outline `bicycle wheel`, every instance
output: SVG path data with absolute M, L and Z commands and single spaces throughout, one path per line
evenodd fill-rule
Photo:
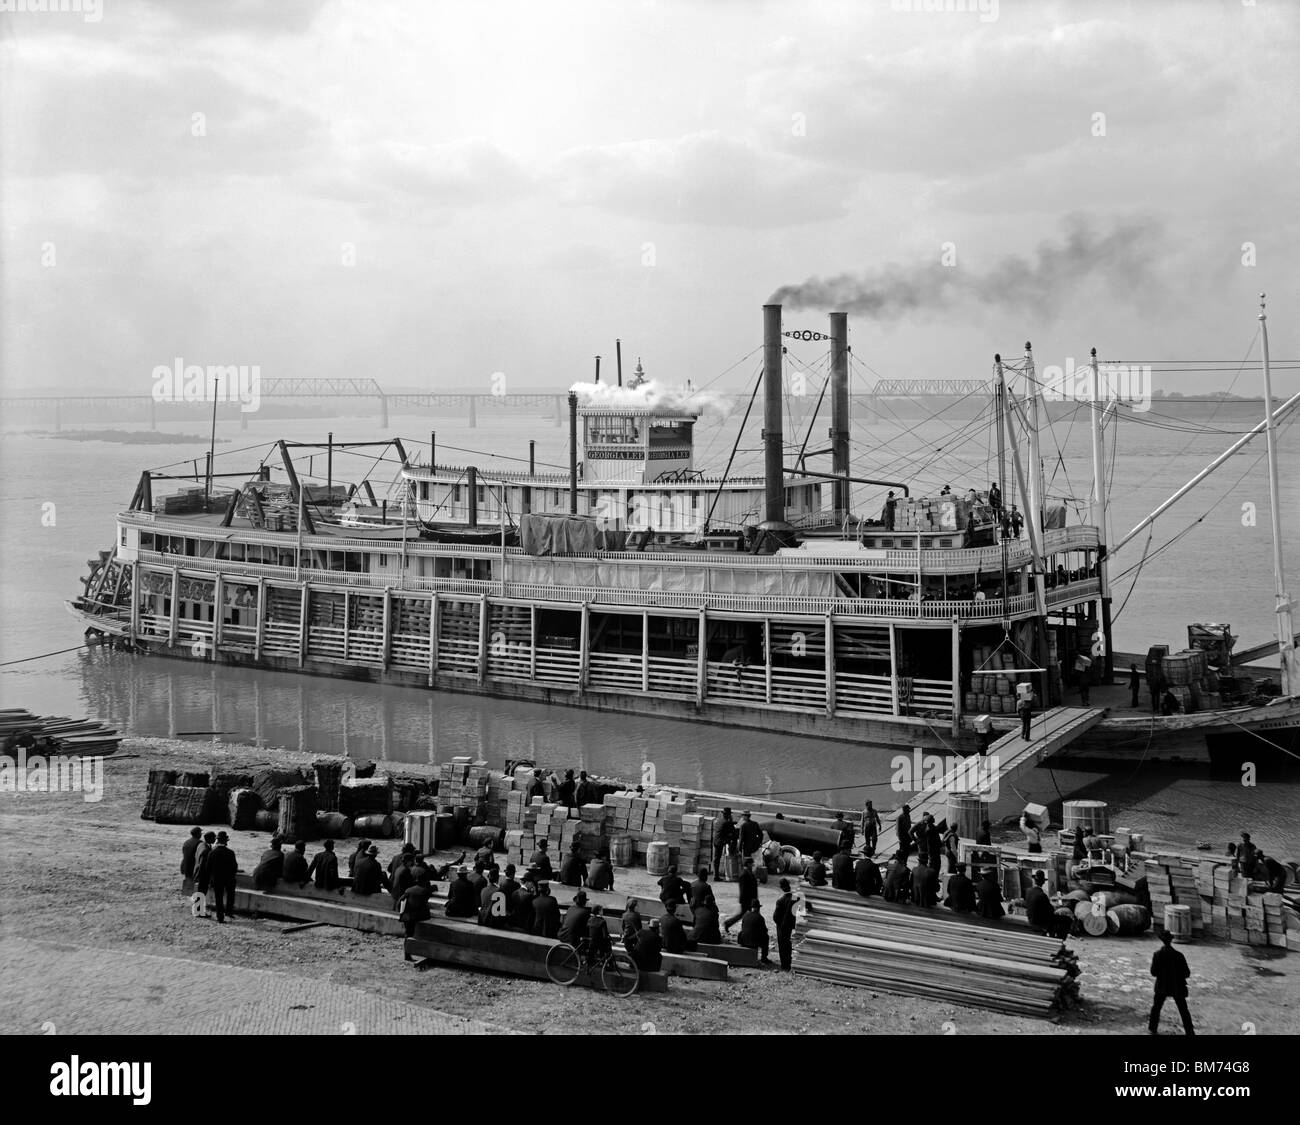
M 629 955 L 615 950 L 604 961 L 601 972 L 601 982 L 606 991 L 621 997 L 629 996 L 639 988 L 639 972 L 635 963 Z
M 573 985 L 581 970 L 581 960 L 577 950 L 567 943 L 558 943 L 548 950 L 545 960 L 545 968 L 548 976 L 552 982 L 565 986 Z

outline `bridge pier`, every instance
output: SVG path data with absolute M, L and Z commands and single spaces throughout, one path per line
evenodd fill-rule
M 380 425 L 386 429 L 389 425 L 388 400 L 387 395 L 380 393 L 378 397 L 380 408 Z
M 468 396 L 469 404 L 469 428 L 473 429 L 477 427 L 477 415 L 476 408 L 477 396 L 472 394 Z
M 554 420 L 554 425 L 558 428 L 563 427 L 565 420 L 565 399 L 561 396 L 556 396 L 554 400 L 555 409 Z
M 157 431 L 157 401 L 151 395 L 149 399 L 149 412 L 150 430 Z
M 61 401 L 56 399 L 55 403 L 54 420 L 54 428 L 56 432 L 61 431 Z

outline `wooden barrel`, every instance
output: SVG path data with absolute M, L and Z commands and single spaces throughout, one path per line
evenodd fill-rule
M 484 846 L 488 846 L 495 850 L 500 846 L 503 829 L 490 826 L 474 826 L 469 829 L 468 836 L 470 842 L 476 849 Z
M 394 832 L 392 818 L 386 814 L 371 814 L 354 818 L 353 824 L 355 834 L 373 839 L 378 838 L 390 838 Z
M 1107 911 L 1122 905 L 1133 905 L 1138 904 L 1138 899 L 1133 895 L 1123 891 L 1111 890 L 1094 891 L 1091 897 L 1092 901 L 1100 901 Z
M 279 813 L 273 810 L 259 809 L 254 814 L 253 828 L 260 831 L 277 832 L 279 825 Z
M 650 842 L 647 847 L 646 865 L 647 873 L 653 876 L 661 876 L 666 874 L 670 865 L 669 846 L 667 841 L 656 840 Z
M 316 835 L 316 792 L 314 786 L 302 785 L 280 788 L 279 795 L 280 834 L 287 842 L 314 839 Z
M 1002 696 L 995 694 L 988 697 L 988 711 L 994 714 L 998 714 L 1002 713 Z
M 432 811 L 414 811 L 406 817 L 404 828 L 404 842 L 412 844 L 419 854 L 429 854 L 436 850 L 436 832 L 437 814 Z
M 955 825 L 961 837 L 972 840 L 977 838 L 983 821 L 989 818 L 989 807 L 987 802 L 974 794 L 950 794 L 948 800 L 948 823 Z
M 629 835 L 615 837 L 612 841 L 611 854 L 613 865 L 621 867 L 632 867 L 635 862 L 635 838 Z
M 1192 940 L 1191 916 L 1190 906 L 1178 904 L 1169 904 L 1164 907 L 1164 928 L 1171 933 L 1175 942 L 1184 943 Z
M 964 693 L 963 698 L 965 707 L 967 711 L 975 711 L 978 705 L 978 694 L 973 691 Z
M 1005 696 L 1011 692 L 1010 680 L 1005 677 L 996 677 L 995 684 L 995 690 L 998 695 Z
M 317 831 L 320 837 L 331 839 L 345 839 L 351 837 L 353 832 L 353 823 L 351 819 L 338 812 L 318 810 L 316 815 Z
M 451 812 L 441 812 L 437 814 L 435 828 L 435 847 L 439 850 L 449 849 L 454 845 L 456 837 L 454 817 Z
M 1099 905 L 1090 900 L 1086 902 L 1079 902 L 1075 907 L 1075 915 L 1086 933 L 1091 936 L 1101 936 L 1107 933 L 1108 923 L 1106 913 Z
M 1107 922 L 1110 933 L 1122 936 L 1132 936 L 1143 932 L 1150 926 L 1150 914 L 1147 908 L 1135 903 L 1117 905 L 1107 911 Z
M 1063 802 L 1062 811 L 1062 824 L 1063 830 L 1075 831 L 1080 829 L 1084 830 L 1085 835 L 1098 835 L 1109 834 L 1109 824 L 1108 807 L 1105 802 L 1094 800 L 1068 800 Z

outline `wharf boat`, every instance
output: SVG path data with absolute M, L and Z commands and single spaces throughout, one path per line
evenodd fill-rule
M 1093 522 L 1071 525 L 1043 491 L 1036 420 L 1040 390 L 1028 344 L 1022 362 L 996 363 L 993 393 L 999 451 L 995 487 L 954 495 L 914 496 L 908 483 L 852 476 L 849 453 L 847 316 L 830 317 L 831 446 L 788 459 L 782 404 L 785 357 L 780 305 L 764 307 L 763 369 L 749 406 L 762 390 L 764 474 L 750 478 L 695 468 L 694 428 L 704 406 L 689 390 L 667 392 L 644 378 L 569 393 L 569 472 L 527 470 L 438 461 L 433 436 L 426 453 L 411 441 L 305 444 L 281 440 L 256 465 L 219 466 L 214 452 L 192 473 L 145 470 L 117 524 L 113 547 L 92 561 L 84 593 L 67 604 L 91 636 L 145 654 L 789 732 L 870 744 L 970 752 L 980 743 L 975 724 L 1011 728 L 1016 683 L 1031 682 L 1043 706 L 1059 703 L 1076 653 L 1091 652 L 1110 677 L 1108 552 L 1102 475 L 1094 483 Z M 1175 716 L 1126 713 L 1119 704 L 1064 752 L 1080 755 L 1205 756 L 1209 738 L 1266 741 L 1286 754 L 1300 733 L 1293 644 L 1283 652 L 1281 697 Z M 334 479 L 334 454 L 366 447 L 394 476 L 383 501 L 369 478 L 343 486 Z M 852 485 L 892 490 L 878 519 L 851 512 Z M 1001 496 L 1010 480 L 1027 519 L 1022 536 Z M 1091 409 L 1097 465 L 1105 402 Z M 1296 395 L 1245 438 L 1266 430 L 1298 403 Z M 829 472 L 808 468 L 809 459 L 828 455 Z M 308 478 L 324 454 L 324 482 Z

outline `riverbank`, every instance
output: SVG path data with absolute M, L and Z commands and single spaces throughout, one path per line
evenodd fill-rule
M 0 795 L 0 1032 L 37 1032 L 46 1021 L 60 1030 L 189 1033 L 217 1026 L 318 1033 L 399 1031 L 480 1024 L 529 1033 L 848 1033 L 939 1034 L 951 1023 L 959 1033 L 1064 1034 L 1143 1032 L 1150 999 L 1149 961 L 1155 939 L 1071 939 L 1081 959 L 1083 1004 L 1049 1021 L 1029 1020 L 952 1005 L 847 989 L 767 969 L 735 970 L 727 984 L 672 979 L 668 994 L 617 999 L 543 984 L 438 967 L 420 973 L 403 960 L 400 940 L 327 927 L 285 934 L 286 922 L 242 917 L 227 925 L 193 918 L 179 887 L 180 848 L 189 830 L 139 819 L 150 768 L 206 770 L 309 764 L 311 753 L 166 739 L 126 739 L 120 754 L 105 760 L 103 800 L 86 803 L 80 793 L 21 793 Z M 1184 947 L 1193 971 L 1191 1006 L 1199 1031 L 1238 1034 L 1249 1023 L 1261 1034 L 1300 1033 L 1300 957 L 1248 946 L 1199 944 Z M 242 868 L 250 872 L 269 834 L 226 829 Z M 643 870 L 617 871 L 618 889 L 646 891 L 654 884 Z M 767 915 L 778 893 L 770 883 L 759 892 Z M 1176 1015 L 1168 1011 L 1163 1028 L 1176 1033 Z M 399 844 L 388 840 L 380 845 L 385 859 Z M 724 883 L 719 901 L 732 897 Z

